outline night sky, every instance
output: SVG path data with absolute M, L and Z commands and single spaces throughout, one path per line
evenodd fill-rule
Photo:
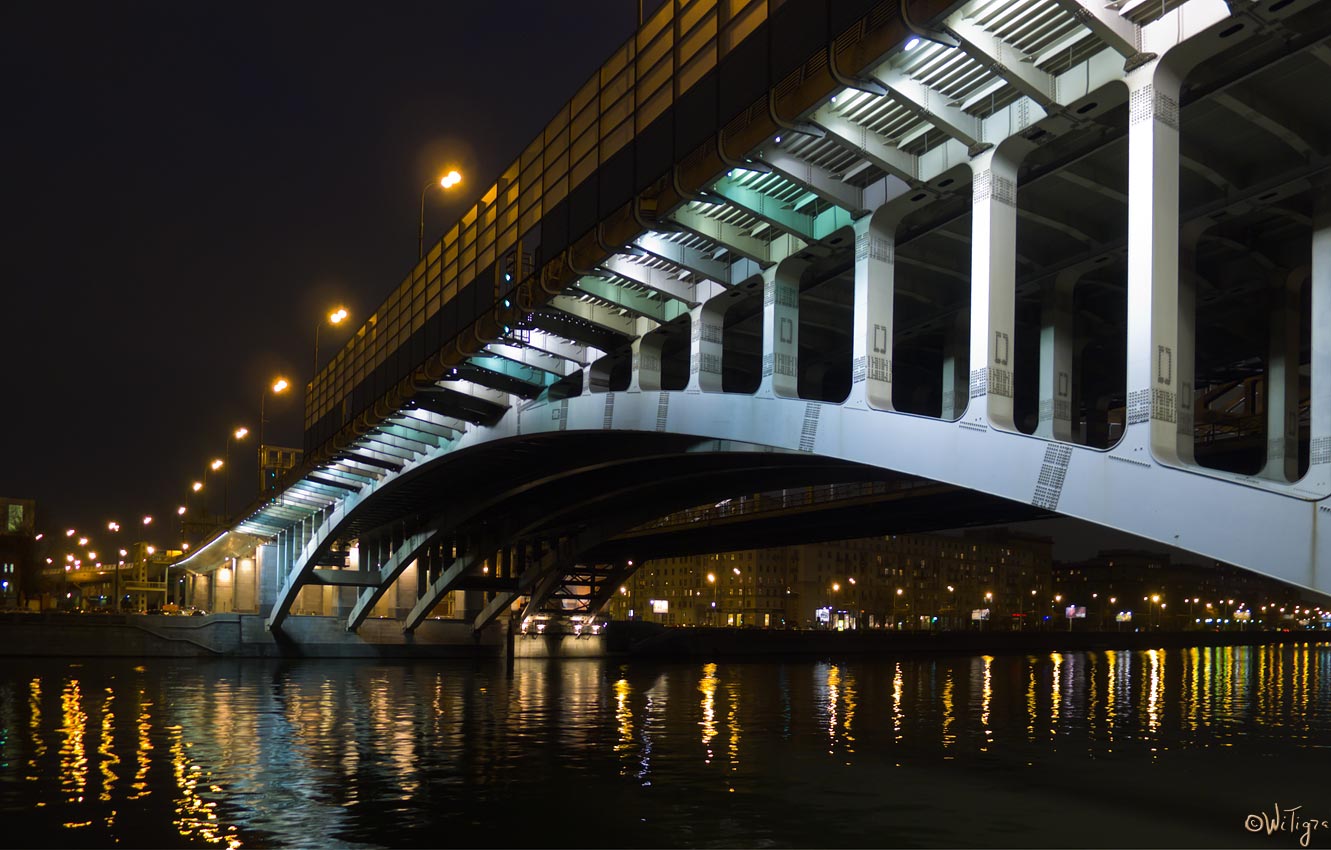
M 467 177 L 461 189 L 427 196 L 426 239 L 436 238 L 480 195 L 637 24 L 634 0 L 245 4 L 205 2 L 57 3 L 27 1 L 0 5 L 0 68 L 3 72 L 3 248 L 0 252 L 0 495 L 38 499 L 38 528 L 103 529 L 107 521 L 173 514 L 211 458 L 222 456 L 228 432 L 242 424 L 256 432 L 262 389 L 279 372 L 298 390 L 268 403 L 267 443 L 302 445 L 303 387 L 312 374 L 315 324 L 338 303 L 352 311 L 350 324 L 320 332 L 324 363 L 405 276 L 416 259 L 419 192 L 449 165 Z M 253 438 L 231 453 L 230 507 L 234 511 L 257 493 Z M 209 507 L 220 512 L 222 491 L 213 475 Z

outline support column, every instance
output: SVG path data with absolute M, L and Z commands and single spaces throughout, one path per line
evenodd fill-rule
M 944 331 L 941 389 L 940 419 L 953 421 L 961 417 L 967 409 L 968 393 L 967 367 L 969 360 L 967 345 L 969 336 L 969 309 L 963 308 L 956 317 L 953 327 Z
M 1267 454 L 1261 477 L 1284 482 L 1292 482 L 1298 479 L 1300 379 L 1299 372 L 1301 287 L 1309 272 L 1307 266 L 1277 277 L 1269 293 L 1269 349 L 1266 376 L 1266 399 Z
M 1311 271 L 1311 360 L 1309 416 L 1310 420 L 1310 466 L 1304 482 L 1324 494 L 1331 486 L 1331 182 L 1321 180 L 1314 183 L 1314 210 Z
M 1129 73 L 1127 80 L 1130 89 L 1127 356 L 1127 436 L 1139 446 L 1145 446 L 1157 462 L 1174 465 L 1186 462 L 1179 453 L 1180 335 L 1187 332 L 1186 349 L 1191 352 L 1191 316 L 1184 328 L 1180 322 L 1179 259 L 1179 96 L 1181 80 L 1171 67 L 1157 61 Z
M 639 318 L 635 322 L 635 338 L 632 342 L 631 374 L 627 392 L 649 391 L 659 391 L 661 387 L 661 350 L 663 341 L 659 336 L 649 336 L 651 331 L 658 326 L 649 319 Z
M 973 183 L 969 397 L 974 402 L 966 413 L 971 419 L 983 421 L 997 429 L 1014 431 L 1013 405 L 1014 395 L 1014 320 L 1015 308 L 1017 167 L 1032 143 L 1016 136 L 972 159 Z
M 723 301 L 730 300 L 728 295 L 721 295 L 691 309 L 690 374 L 687 392 L 722 392 L 723 368 L 723 335 L 725 308 Z
M 905 211 L 904 207 L 890 205 L 855 222 L 853 360 L 853 385 L 848 405 L 886 411 L 892 411 L 892 371 L 895 285 L 894 246 L 895 229 Z
M 1042 302 L 1039 373 L 1039 409 L 1036 436 L 1067 442 L 1073 442 L 1072 419 L 1072 398 L 1073 301 L 1075 284 L 1086 271 L 1079 266 L 1061 271 L 1042 293 Z
M 757 395 L 790 398 L 798 398 L 798 331 L 799 323 L 798 306 L 800 277 L 807 264 L 795 258 L 788 258 L 763 272 L 764 288 L 762 358 L 762 378 Z

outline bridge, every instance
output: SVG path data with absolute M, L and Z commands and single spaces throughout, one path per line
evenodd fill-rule
M 410 632 L 457 591 L 462 615 L 478 632 L 499 617 L 597 611 L 634 567 L 629 540 L 666 514 L 748 493 L 837 484 L 894 488 L 882 512 L 982 503 L 1085 520 L 1228 562 L 1319 592 L 1331 592 L 1331 113 L 1315 107 L 1316 93 L 1331 89 L 1331 2 L 1315 0 L 969 0 L 728 0 L 669 0 L 598 70 L 476 203 L 427 253 L 306 390 L 305 461 L 268 497 L 181 563 L 204 574 L 244 562 L 254 567 L 251 603 L 277 633 L 297 610 L 338 614 L 352 630 L 386 610 Z

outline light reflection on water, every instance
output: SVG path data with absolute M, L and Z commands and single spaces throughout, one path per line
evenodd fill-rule
M 1331 819 L 1320 763 L 1331 743 L 1331 647 L 1298 645 L 963 657 L 919 656 L 810 663 L 653 663 L 608 661 L 489 663 L 207 662 L 0 664 L 0 812 L 23 814 L 34 844 L 50 846 L 383 846 L 455 844 L 513 846 L 889 846 L 899 844 L 1038 846 L 1085 845 L 1252 846 L 1242 818 L 1279 801 Z

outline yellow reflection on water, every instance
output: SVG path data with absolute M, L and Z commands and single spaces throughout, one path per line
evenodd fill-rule
M 46 747 L 41 731 L 41 723 L 42 719 L 41 702 L 42 691 L 40 678 L 33 678 L 28 685 L 29 725 L 32 742 L 32 754 L 26 764 L 31 770 L 37 770 L 39 760 L 45 755 Z M 37 781 L 40 777 L 34 774 L 30 774 L 25 777 L 28 781 Z
M 737 771 L 740 760 L 739 753 L 739 745 L 742 731 L 739 716 L 740 692 L 740 685 L 737 677 L 732 677 L 726 683 L 728 702 L 727 724 L 730 732 L 728 744 L 728 755 L 731 772 Z
M 834 754 L 837 722 L 838 718 L 838 701 L 840 685 L 840 671 L 838 665 L 830 665 L 827 669 L 825 680 L 827 692 L 827 718 L 828 754 Z
M 1085 713 L 1087 720 L 1087 731 L 1089 736 L 1094 739 L 1097 727 L 1098 697 L 1098 674 L 1099 658 L 1098 653 L 1092 652 L 1087 655 L 1089 663 L 1089 670 L 1086 677 L 1088 682 L 1088 690 L 1087 707 Z
M 942 746 L 946 749 L 952 746 L 956 739 L 951 729 L 955 719 L 954 712 L 954 683 L 952 670 L 950 666 L 946 671 L 942 695 L 943 716 L 942 731 Z
M 166 727 L 170 742 L 169 750 L 173 775 L 179 794 L 175 801 L 175 816 L 173 823 L 182 837 L 197 836 L 210 844 L 226 844 L 230 850 L 236 850 L 242 844 L 236 833 L 237 827 L 233 825 L 224 829 L 215 812 L 216 802 L 205 800 L 196 790 L 200 783 L 207 780 L 200 765 L 191 762 L 186 753 L 187 745 L 184 740 L 182 726 L 175 725 Z
M 100 801 L 110 801 L 115 784 L 118 779 L 115 768 L 121 761 L 114 751 L 115 716 L 114 709 L 115 696 L 112 689 L 107 686 L 102 708 L 102 719 L 98 752 L 101 757 L 100 766 L 102 777 L 102 790 L 99 796 Z
M 709 662 L 702 667 L 703 674 L 698 687 L 703 696 L 701 701 L 702 719 L 699 724 L 702 728 L 702 744 L 706 748 L 705 763 L 710 764 L 713 754 L 710 743 L 717 734 L 715 707 L 715 695 L 718 683 L 716 675 L 717 664 Z
M 993 741 L 993 731 L 989 724 L 992 699 L 992 669 L 993 657 L 986 654 L 983 658 L 983 681 L 981 722 L 984 732 L 984 744 L 980 749 L 987 752 L 989 744 Z
M 1118 653 L 1113 650 L 1106 650 L 1107 671 L 1106 676 L 1106 699 L 1105 703 L 1106 721 L 1106 738 L 1112 744 L 1114 737 L 1114 731 L 1116 719 L 1116 690 L 1118 671 Z
M 141 688 L 138 693 L 140 711 L 136 722 L 137 742 L 136 752 L 137 760 L 137 768 L 134 781 L 131 786 L 135 792 L 126 798 L 134 801 L 151 793 L 146 780 L 151 766 L 150 752 L 154 749 L 150 739 L 151 721 L 148 709 L 154 704 L 145 698 L 145 693 Z
M 82 802 L 87 780 L 87 757 L 84 740 L 86 730 L 87 716 L 83 709 L 80 682 L 76 679 L 71 679 L 66 684 L 61 694 L 63 743 L 60 749 L 60 771 L 62 788 L 67 793 L 69 802 Z
M 857 694 L 854 676 L 848 673 L 843 677 L 842 698 L 845 709 L 844 720 L 842 724 L 843 736 L 847 754 L 855 754 L 855 738 L 853 732 L 853 726 L 857 704 Z
M 615 752 L 623 753 L 632 747 L 633 739 L 633 729 L 632 712 L 628 700 L 631 693 L 631 687 L 627 679 L 621 678 L 614 683 L 614 690 L 616 701 L 616 718 L 618 733 L 618 740 L 614 748 Z
M 1028 677 L 1026 700 L 1027 716 L 1027 736 L 1029 741 L 1034 741 L 1035 735 L 1035 724 L 1037 713 L 1036 658 L 1028 657 L 1027 667 Z
M 1150 649 L 1146 652 L 1149 663 L 1146 714 L 1148 722 L 1148 731 L 1154 735 L 1159 729 L 1160 723 L 1160 705 L 1162 686 L 1163 650 Z
M 1063 657 L 1060 653 L 1054 652 L 1049 655 L 1052 663 L 1051 690 L 1050 726 L 1051 737 L 1057 734 L 1057 725 L 1060 717 L 1061 701 L 1061 678 Z
M 896 662 L 894 671 L 893 684 L 893 718 L 894 740 L 899 743 L 902 739 L 903 712 L 902 703 L 904 688 L 904 680 L 901 662 Z

